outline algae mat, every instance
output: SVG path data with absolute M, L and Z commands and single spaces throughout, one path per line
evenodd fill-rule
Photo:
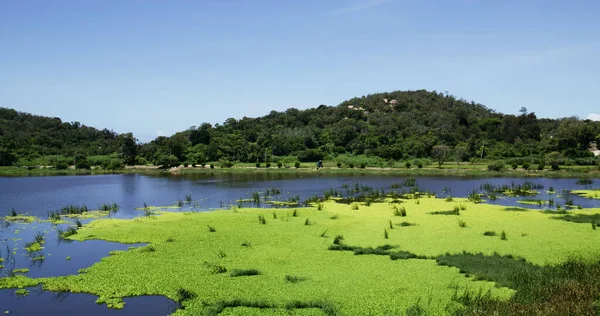
M 201 213 L 164 212 L 157 216 L 142 217 L 130 220 L 101 219 L 84 226 L 71 239 L 79 240 L 94 239 L 132 243 L 146 242 L 148 246 L 115 253 L 77 275 L 34 280 L 22 276 L 0 280 L 0 287 L 14 287 L 42 283 L 46 289 L 98 294 L 99 302 L 121 308 L 123 297 L 141 295 L 163 295 L 183 302 L 176 315 L 218 314 L 313 315 L 402 314 L 419 306 L 433 314 L 443 314 L 461 306 L 451 298 L 462 291 L 490 291 L 492 296 L 502 299 L 511 297 L 513 290 L 496 287 L 494 283 L 467 278 L 456 268 L 440 266 L 432 259 L 390 260 L 389 256 L 355 255 L 351 252 L 327 250 L 337 236 L 343 236 L 346 245 L 373 247 L 389 244 L 400 250 L 432 258 L 445 253 L 474 252 L 509 254 L 520 256 L 535 264 L 557 263 L 572 255 L 592 255 L 597 252 L 600 233 L 587 225 L 558 220 L 539 211 L 511 212 L 500 206 L 472 203 L 459 199 L 449 202 L 433 198 L 424 198 L 417 200 L 406 200 L 400 206 L 406 209 L 406 217 L 394 216 L 397 204 L 377 203 L 355 207 L 330 201 L 323 203 L 321 212 L 317 208 L 287 209 L 242 209 Z M 432 213 L 460 208 L 459 215 L 433 215 Z M 496 236 L 484 236 L 485 231 L 505 232 L 506 240 Z M 574 212 L 598 213 L 598 209 Z M 412 226 L 399 226 L 403 222 L 417 224 Z

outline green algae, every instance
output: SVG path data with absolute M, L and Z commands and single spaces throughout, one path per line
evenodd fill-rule
M 591 189 L 589 190 L 574 190 L 570 191 L 571 193 L 579 195 L 586 198 L 595 199 L 600 199 L 600 189 Z
M 34 216 L 24 215 L 19 215 L 15 216 L 5 216 L 4 219 L 5 221 L 10 222 L 14 222 L 31 223 L 38 220 L 39 219 Z
M 539 205 L 537 206 L 547 205 L 548 203 L 548 201 L 547 200 L 531 199 L 526 199 L 524 200 L 518 200 L 517 203 L 529 205 Z
M 25 296 L 29 295 L 29 290 L 25 289 L 17 289 L 15 292 L 16 295 Z
M 148 246 L 117 252 L 75 275 L 54 278 L 34 279 L 18 276 L 0 280 L 0 287 L 21 287 L 42 283 L 46 290 L 64 290 L 98 295 L 98 302 L 114 308 L 123 308 L 123 297 L 145 295 L 163 295 L 179 302 L 182 289 L 194 294 L 181 302 L 184 309 L 177 310 L 176 315 L 191 315 L 212 313 L 217 310 L 225 315 L 255 313 L 276 315 L 288 312 L 296 314 L 327 314 L 328 306 L 341 315 L 376 314 L 402 314 L 421 298 L 430 300 L 427 310 L 433 314 L 444 314 L 457 288 L 475 291 L 490 291 L 495 298 L 506 299 L 515 292 L 490 282 L 461 277 L 458 268 L 439 266 L 434 258 L 445 254 L 466 251 L 487 255 L 498 254 L 524 257 L 533 264 L 559 263 L 574 254 L 586 256 L 595 254 L 597 233 L 585 226 L 555 220 L 541 212 L 505 212 L 502 206 L 472 203 L 456 197 L 455 202 L 464 204 L 467 210 L 460 211 L 459 218 L 469 223 L 469 229 L 459 228 L 455 216 L 430 216 L 431 210 L 448 209 L 445 199 L 421 198 L 418 203 L 404 203 L 408 220 L 420 224 L 409 228 L 389 229 L 389 221 L 395 219 L 389 202 L 377 203 L 354 210 L 346 204 L 325 201 L 321 211 L 315 207 L 300 209 L 301 217 L 291 216 L 289 210 L 277 210 L 281 215 L 274 219 L 271 210 L 246 208 L 233 211 L 218 211 L 206 213 L 163 212 L 159 217 L 129 219 L 101 219 L 93 221 L 68 238 L 81 241 L 95 239 L 127 243 L 148 243 Z M 391 256 L 361 255 L 328 249 L 337 235 L 343 235 L 345 244 L 368 249 L 387 243 L 401 246 L 393 252 L 415 254 L 401 260 L 390 260 Z M 262 273 L 249 277 L 230 277 L 228 273 L 215 273 L 213 268 L 218 266 L 228 271 L 256 268 Z M 505 231 L 510 238 L 506 240 L 484 236 L 482 231 Z M 300 282 L 286 282 L 288 275 L 297 275 L 307 279 Z M 256 221 L 257 215 L 269 218 L 264 226 Z M 388 227 L 389 239 L 385 239 L 381 231 Z M 207 225 L 215 226 L 216 232 L 208 232 Z M 600 213 L 596 208 L 580 212 Z M 305 225 L 305 218 L 310 218 L 312 225 Z M 568 232 L 570 239 L 562 238 Z M 317 306 L 315 302 L 328 302 Z

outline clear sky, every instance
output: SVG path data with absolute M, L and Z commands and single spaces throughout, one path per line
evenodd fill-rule
M 159 135 L 168 135 L 205 122 L 221 123 L 228 118 L 254 117 L 291 107 L 302 109 L 325 104 L 334 106 L 351 97 L 393 90 L 424 89 L 435 90 L 478 102 L 504 113 L 517 113 L 523 105 L 540 117 L 587 116 L 600 110 L 600 1 L 506 0 L 192 0 L 0 0 L 0 106 L 42 115 L 52 116 L 118 132 L 133 132 L 141 141 L 148 141 Z

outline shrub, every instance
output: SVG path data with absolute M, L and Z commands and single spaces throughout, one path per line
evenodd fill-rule
M 514 162 L 513 162 L 511 166 L 513 170 L 516 170 L 518 168 L 518 164 Z
M 277 165 L 278 168 L 281 168 L 283 166 L 282 162 L 278 162 Z
M 491 171 L 499 172 L 505 169 L 505 165 L 504 162 L 500 161 L 496 161 L 491 163 L 488 165 L 488 170 Z
M 487 231 L 482 234 L 485 236 L 496 236 L 496 232 L 494 231 Z
M 545 168 L 545 164 L 542 162 L 541 161 L 538 165 L 537 169 L 539 170 L 543 170 Z
M 257 167 L 255 168 L 260 168 L 261 167 L 261 163 L 260 162 L 256 162 L 255 166 Z
M 388 229 L 384 229 L 384 238 L 386 239 L 390 238 L 389 237 L 387 230 Z
M 216 232 L 216 228 L 210 225 L 207 225 L 209 232 Z
M 358 210 L 359 208 L 359 207 L 358 203 L 352 203 L 351 208 L 353 210 Z
M 560 167 L 558 162 L 552 162 L 551 164 L 551 168 L 553 171 L 557 171 L 561 168 Z
M 507 240 L 507 237 L 505 231 L 502 231 L 500 237 L 501 240 Z
M 64 161 L 60 161 L 56 163 L 55 168 L 59 170 L 63 170 L 68 169 L 68 164 Z
M 365 162 L 361 162 L 360 164 L 360 168 L 363 169 L 366 167 L 366 163 Z
M 405 167 L 408 169 L 412 168 L 411 167 L 411 163 L 407 161 L 405 164 Z
M 350 168 L 354 168 L 354 163 L 349 163 L 348 166 Z
M 294 164 L 295 168 L 300 168 L 300 162 L 298 161 L 297 160 Z
M 196 294 L 192 292 L 182 288 L 179 288 L 177 291 L 176 295 L 177 301 L 181 303 L 181 302 L 186 301 L 192 299 L 196 297 Z
M 230 168 L 234 165 L 233 162 L 232 162 L 228 160 L 223 159 L 219 161 L 219 163 L 221 168 Z
M 344 239 L 345 238 L 341 235 L 338 235 L 334 237 L 333 244 L 340 245 Z
M 459 220 L 458 223 L 459 227 L 463 228 L 467 227 L 466 222 L 462 220 Z
M 266 163 L 266 168 L 270 168 L 271 167 L 271 163 L 269 162 Z
M 341 162 L 337 162 L 337 164 L 336 164 L 338 168 L 341 168 L 342 167 L 342 163 Z
M 423 164 L 420 160 L 417 165 L 417 166 L 419 169 L 423 168 Z
M 210 165 L 210 169 L 214 169 L 214 164 L 211 163 Z
M 525 162 L 522 164 L 522 168 L 525 170 L 529 170 L 530 166 L 530 163 L 529 162 Z

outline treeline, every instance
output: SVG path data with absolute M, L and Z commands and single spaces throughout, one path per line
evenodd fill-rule
M 113 154 L 114 158 L 124 159 L 124 163 L 152 164 L 170 166 L 186 163 L 191 165 L 219 161 L 226 165 L 230 162 L 258 162 L 335 160 L 352 156 L 370 157 L 369 161 L 387 162 L 390 166 L 393 162 L 423 158 L 466 161 L 478 159 L 501 160 L 517 157 L 542 160 L 548 157 L 563 164 L 593 165 L 599 162 L 588 149 L 592 141 L 600 141 L 600 123 L 573 117 L 558 119 L 542 119 L 522 108 L 519 115 L 507 115 L 493 111 L 481 104 L 466 101 L 447 94 L 419 90 L 372 94 L 346 101 L 336 106 L 322 106 L 305 110 L 289 109 L 283 112 L 273 111 L 266 116 L 255 118 L 228 119 L 222 124 L 204 123 L 168 137 L 159 137 L 147 144 L 137 144 L 132 134 L 119 135 L 106 130 L 100 131 L 74 123 L 62 123 L 59 119 L 40 117 L 0 108 L 0 146 L 1 164 L 9 164 L 50 154 L 59 154 L 72 157 L 79 152 L 89 156 Z
M 333 107 L 323 105 L 305 110 L 289 109 L 284 112 L 273 111 L 268 115 L 257 118 L 228 119 L 222 124 L 213 125 L 206 123 L 168 137 L 160 137 L 140 148 L 139 154 L 143 159 L 160 164 L 185 163 L 194 164 L 218 160 L 248 162 L 266 162 L 284 159 L 301 161 L 334 160 L 341 155 L 362 155 L 388 161 L 408 160 L 414 158 L 438 158 L 441 150 L 444 159 L 455 159 L 457 155 L 460 160 L 483 159 L 495 160 L 516 157 L 532 157 L 541 159 L 549 155 L 559 158 L 563 164 L 595 164 L 597 160 L 589 150 L 590 143 L 600 139 L 600 123 L 571 117 L 562 119 L 538 119 L 535 114 L 522 107 L 519 115 L 505 115 L 489 109 L 482 105 L 439 93 L 420 90 L 374 94 L 352 99 Z
M 83 125 L 78 122 L 62 122 L 60 118 L 43 117 L 6 108 L 0 108 L 0 166 L 23 165 L 21 166 L 44 165 L 65 168 L 69 165 L 75 165 L 80 168 L 88 168 L 92 165 L 101 165 L 107 168 L 119 168 L 126 162 L 135 163 L 135 157 L 127 156 L 127 151 L 132 152 L 126 145 L 133 146 L 134 151 L 138 145 L 131 133 L 121 135 L 106 129 L 101 130 Z

